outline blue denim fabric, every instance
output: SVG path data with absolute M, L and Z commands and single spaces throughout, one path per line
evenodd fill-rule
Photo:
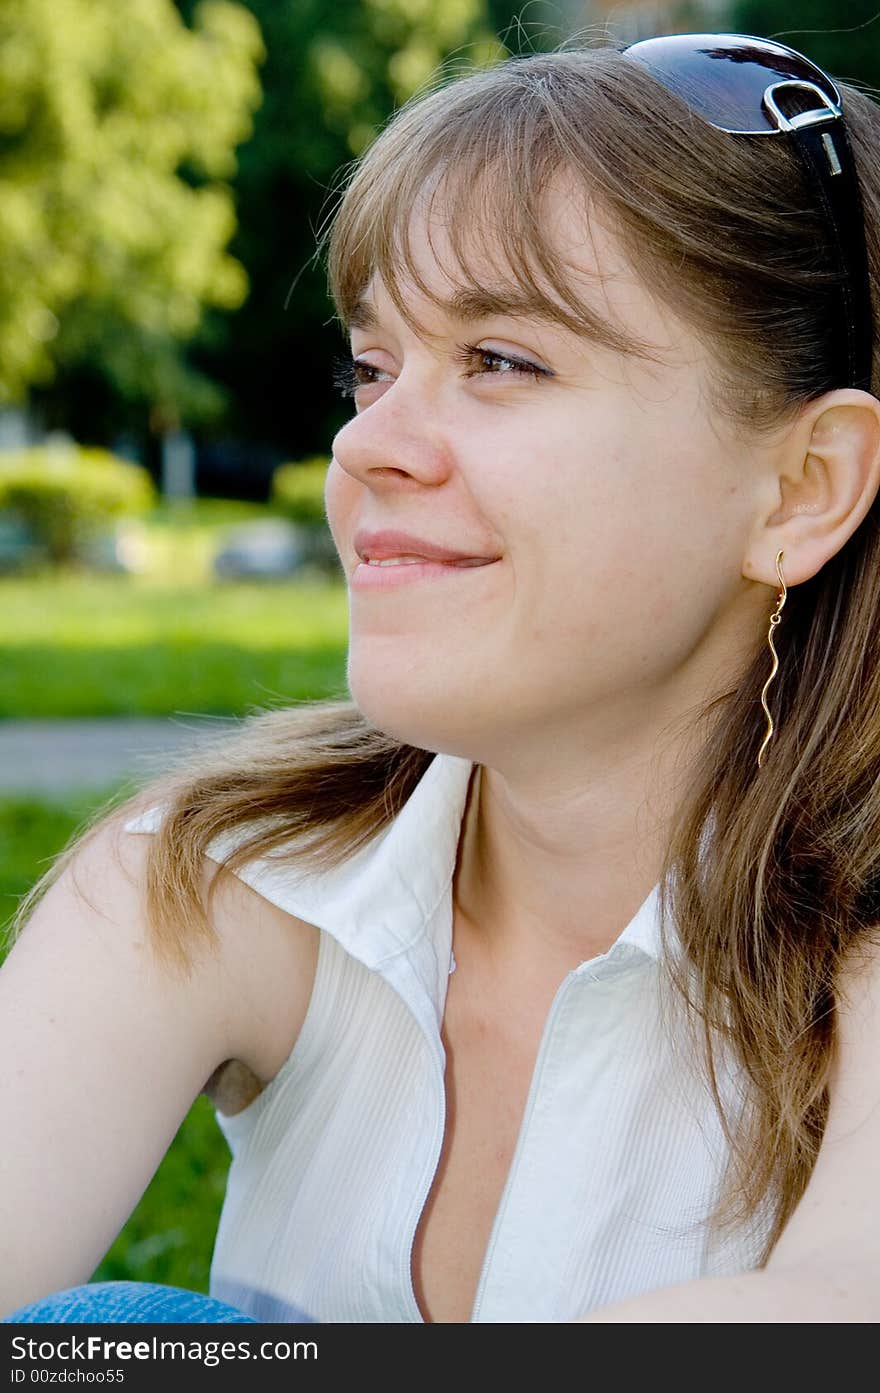
M 106 1323 L 129 1322 L 152 1323 L 255 1323 L 252 1318 L 234 1307 L 202 1294 L 167 1285 L 129 1281 L 107 1281 L 81 1285 L 51 1294 L 6 1316 L 1 1323 Z

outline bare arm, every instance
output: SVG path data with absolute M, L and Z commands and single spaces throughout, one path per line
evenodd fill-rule
M 879 1264 L 831 1260 L 798 1270 L 764 1269 L 731 1276 L 705 1278 L 658 1290 L 603 1307 L 578 1320 L 586 1323 L 876 1323 L 880 1316 Z
M 43 897 L 0 971 L 0 1110 L 5 1132 L 0 1154 L 0 1317 L 47 1293 L 87 1281 L 138 1202 L 196 1096 L 222 1060 L 248 1050 L 243 1038 L 247 993 L 226 952 L 204 953 L 187 984 L 162 971 L 148 945 L 142 905 L 141 873 L 150 838 L 117 832 L 108 823 Z M 70 869 L 87 898 L 75 892 Z M 123 868 L 114 855 L 117 837 Z

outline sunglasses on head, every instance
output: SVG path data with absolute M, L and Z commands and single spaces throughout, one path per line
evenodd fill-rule
M 713 127 L 733 135 L 789 136 L 805 167 L 826 218 L 841 278 L 841 296 L 828 327 L 834 347 L 836 386 L 852 386 L 870 392 L 873 331 L 863 209 L 855 164 L 843 117 L 840 92 L 831 78 L 802 54 L 774 41 L 743 34 L 678 34 L 645 39 L 624 47 L 623 54 L 641 65 Z M 792 113 L 787 93 L 802 107 L 808 98 L 809 108 Z

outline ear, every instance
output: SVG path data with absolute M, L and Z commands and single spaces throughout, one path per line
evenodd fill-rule
M 880 488 L 880 401 L 873 395 L 855 388 L 836 389 L 807 404 L 783 439 L 767 452 L 765 469 L 760 472 L 762 496 L 759 513 L 744 556 L 742 574 L 778 589 L 775 555 L 784 550 L 783 571 L 787 586 L 809 580 L 844 545 L 867 514 Z

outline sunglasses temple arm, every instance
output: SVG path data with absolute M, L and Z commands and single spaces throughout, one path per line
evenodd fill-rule
M 822 205 L 835 239 L 838 263 L 842 276 L 840 297 L 836 297 L 834 342 L 846 346 L 847 362 L 839 366 L 846 371 L 846 383 L 866 391 L 871 391 L 873 317 L 871 311 L 870 282 L 864 233 L 863 206 L 851 147 L 844 122 L 838 119 L 799 127 L 791 132 L 794 144 Z

